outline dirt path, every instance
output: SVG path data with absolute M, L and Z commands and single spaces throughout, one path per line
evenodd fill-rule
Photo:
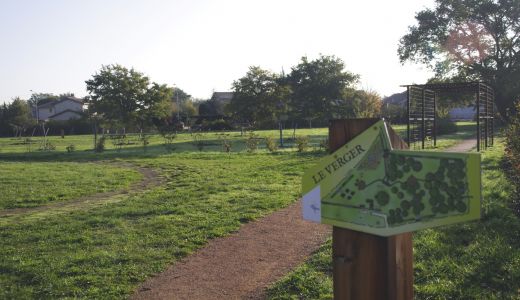
M 477 141 L 474 137 L 470 139 L 465 139 L 458 143 L 444 150 L 444 152 L 468 152 L 470 151 L 477 146 Z
M 149 279 L 138 288 L 131 299 L 265 299 L 265 289 L 288 272 L 300 264 L 321 245 L 330 234 L 330 226 L 311 223 L 302 220 L 299 202 L 284 209 L 276 212 L 262 219 L 245 225 L 236 233 L 226 237 L 211 240 L 207 246 L 171 266 L 165 271 Z M 444 151 L 449 152 L 467 152 L 476 147 L 476 139 L 466 139 Z
M 133 299 L 265 299 L 265 288 L 279 279 L 288 272 L 300 264 L 325 241 L 330 234 L 330 226 L 312 223 L 305 221 L 301 218 L 301 206 L 299 202 L 273 213 L 257 221 L 243 225 L 239 231 L 229 236 L 209 241 L 208 245 L 182 260 L 172 265 L 165 271 L 151 278 L 140 286 L 131 298 Z
M 36 207 L 28 208 L 20 208 L 0 210 L 0 220 L 11 219 L 18 216 L 33 215 L 39 213 L 53 214 L 80 208 L 115 202 L 119 201 L 131 194 L 143 191 L 159 185 L 163 182 L 163 178 L 154 170 L 149 168 L 141 167 L 128 163 L 118 162 L 101 162 L 104 164 L 120 167 L 135 169 L 143 175 L 143 179 L 130 185 L 130 187 L 122 190 L 98 193 L 91 195 L 85 196 L 69 201 L 58 202 Z

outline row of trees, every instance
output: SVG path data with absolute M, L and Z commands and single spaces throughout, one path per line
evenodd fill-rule
M 86 85 L 89 96 L 87 97 L 89 114 L 92 119 L 100 121 L 102 126 L 117 128 L 129 128 L 141 131 L 151 127 L 157 127 L 172 126 L 175 121 L 176 112 L 182 110 L 184 115 L 195 115 L 195 108 L 191 100 L 191 96 L 180 89 L 153 82 L 145 75 L 133 69 L 128 69 L 120 65 L 108 65 L 102 67 L 100 71 L 93 75 L 91 79 L 86 81 Z M 176 104 L 178 99 L 179 108 Z
M 235 120 L 261 126 L 272 123 L 276 120 L 289 118 L 293 120 L 317 121 L 322 125 L 331 118 L 368 117 L 374 117 L 380 115 L 381 98 L 377 93 L 370 91 L 356 90 L 355 86 L 360 76 L 345 70 L 344 62 L 336 56 L 321 56 L 313 61 L 304 56 L 300 63 L 292 68 L 291 73 L 286 75 L 274 73 L 257 66 L 251 66 L 245 76 L 235 81 L 232 86 L 234 95 L 227 109 Z

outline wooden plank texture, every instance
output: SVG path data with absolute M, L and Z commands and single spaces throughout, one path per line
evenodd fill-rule
M 407 233 L 389 237 L 382 237 L 333 226 L 333 277 L 334 299 L 349 300 L 366 300 L 379 299 L 404 300 L 413 299 L 413 267 L 412 234 Z M 350 119 L 348 120 L 334 120 L 330 122 L 329 131 L 329 141 L 330 151 L 333 152 L 378 121 L 380 119 Z M 394 149 L 408 149 L 407 144 L 389 127 L 390 140 Z

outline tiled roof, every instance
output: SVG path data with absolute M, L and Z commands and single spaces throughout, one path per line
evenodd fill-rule
M 72 96 L 68 96 L 70 97 L 66 97 L 58 101 L 51 101 L 41 105 L 38 105 L 38 109 L 43 108 L 51 107 L 56 105 L 59 103 L 69 100 L 69 101 L 73 101 L 79 104 L 83 104 L 83 99 L 74 97 Z

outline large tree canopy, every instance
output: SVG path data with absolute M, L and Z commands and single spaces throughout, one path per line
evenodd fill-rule
M 262 121 L 274 120 L 279 114 L 286 113 L 286 109 L 289 92 L 288 87 L 282 83 L 282 78 L 278 75 L 262 69 L 256 66 L 252 66 L 249 70 L 246 75 L 233 83 L 233 90 L 234 94 L 229 106 L 229 109 L 236 118 L 246 122 L 255 123 Z
M 356 82 L 360 76 L 346 71 L 344 63 L 341 59 L 334 56 L 325 56 L 321 55 L 317 59 L 310 61 L 306 57 L 302 57 L 301 61 L 297 66 L 293 67 L 291 72 L 287 78 L 292 90 L 291 102 L 296 114 L 301 118 L 315 119 L 319 118 L 324 119 L 329 119 L 333 117 L 337 114 L 338 102 L 345 98 L 345 90 Z
M 409 27 L 409 31 L 400 41 L 398 52 L 401 62 L 409 60 L 424 63 L 436 71 L 438 79 L 455 80 L 483 80 L 490 83 L 494 87 L 497 107 L 502 116 L 506 117 L 508 109 L 513 109 L 513 103 L 520 97 L 520 0 L 436 0 L 436 5 L 434 9 L 426 9 L 417 13 L 416 19 L 419 24 Z
M 92 79 L 86 81 L 88 91 L 90 95 L 90 111 L 100 114 L 106 122 L 113 123 L 118 123 L 124 126 L 136 125 L 142 129 L 145 125 L 150 124 L 156 119 L 165 118 L 171 116 L 172 106 L 171 100 L 172 98 L 173 90 L 165 85 L 150 82 L 149 78 L 133 69 L 128 69 L 119 65 L 102 66 L 99 72 L 92 76 Z

